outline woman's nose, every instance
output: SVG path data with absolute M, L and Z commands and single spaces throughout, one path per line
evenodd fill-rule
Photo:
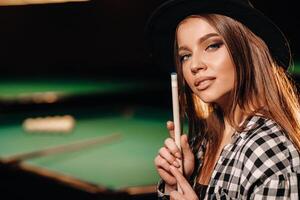
M 193 59 L 191 65 L 191 71 L 193 74 L 197 74 L 200 70 L 206 69 L 206 65 L 202 62 L 201 63 L 201 59 L 198 57 L 193 57 Z

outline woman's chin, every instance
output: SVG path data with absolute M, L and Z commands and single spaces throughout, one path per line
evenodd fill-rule
M 205 103 L 209 104 L 210 103 L 214 103 L 216 100 L 217 99 L 212 97 L 205 95 L 207 96 L 202 96 L 204 95 L 200 96 L 200 99 Z
M 228 97 L 230 97 L 230 93 L 229 92 L 222 95 L 210 94 L 212 93 L 203 94 L 199 95 L 199 98 L 204 102 L 208 104 L 213 104 L 211 103 L 217 104 L 221 106 L 226 106 L 229 102 L 230 98 Z

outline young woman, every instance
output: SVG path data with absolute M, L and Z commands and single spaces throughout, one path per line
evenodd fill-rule
M 285 38 L 278 28 L 267 18 L 253 7 L 248 1 L 238 0 L 171 0 L 166 2 L 155 11 L 148 24 L 148 33 L 152 42 L 159 41 L 160 45 L 167 46 L 170 42 L 174 44 L 175 62 L 179 79 L 179 88 L 180 104 L 183 115 L 188 120 L 189 134 L 181 137 L 182 153 L 175 144 L 173 132 L 174 126 L 173 122 L 168 122 L 167 127 L 170 133 L 170 138 L 166 139 L 155 160 L 155 166 L 162 180 L 158 186 L 159 199 L 182 199 L 186 200 L 207 199 L 299 199 L 300 189 L 300 108 L 296 90 L 286 71 L 290 64 L 290 53 L 288 44 Z M 183 162 L 183 175 L 179 171 L 179 160 Z M 182 194 L 176 190 L 177 183 L 182 190 Z

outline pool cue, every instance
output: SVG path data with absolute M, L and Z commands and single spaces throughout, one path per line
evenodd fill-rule
M 171 76 L 172 95 L 173 114 L 174 128 L 175 138 L 175 142 L 181 153 L 181 145 L 180 141 L 181 135 L 180 116 L 179 105 L 178 86 L 177 75 L 176 73 L 172 73 Z M 176 160 L 179 162 L 180 166 L 179 170 L 182 174 L 182 161 L 177 158 Z M 177 188 L 178 192 L 182 194 L 183 193 L 181 188 L 179 184 L 177 184 Z
M 111 134 L 109 135 L 92 138 L 82 141 L 78 141 L 73 143 L 60 145 L 39 150 L 13 155 L 4 160 L 5 163 L 10 164 L 16 164 L 24 160 L 40 157 L 42 157 L 50 155 L 62 153 L 71 152 L 83 149 L 83 148 L 87 148 L 92 146 L 101 144 L 102 145 L 110 142 L 115 141 L 121 138 L 121 134 Z

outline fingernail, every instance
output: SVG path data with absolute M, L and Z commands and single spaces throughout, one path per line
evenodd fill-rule
M 178 152 L 176 154 L 175 152 L 175 156 L 178 158 L 181 158 L 181 154 Z
M 173 163 L 174 166 L 176 167 L 180 167 L 179 163 L 175 160 Z

